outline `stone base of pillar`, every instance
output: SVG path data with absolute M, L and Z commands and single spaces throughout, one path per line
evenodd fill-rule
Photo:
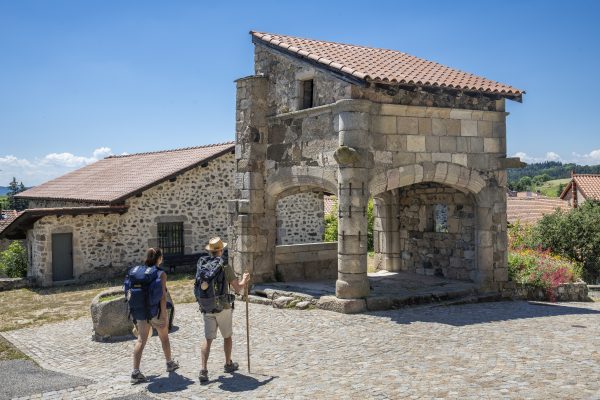
M 368 279 L 367 274 L 348 274 L 338 273 L 338 279 L 336 282 L 336 297 L 343 299 L 354 299 L 367 297 L 370 292 L 370 285 Z

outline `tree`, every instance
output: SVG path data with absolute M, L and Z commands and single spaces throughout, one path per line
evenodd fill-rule
M 21 181 L 19 184 L 14 176 L 13 179 L 9 184 L 9 192 L 7 193 L 8 207 L 9 209 L 13 209 L 19 211 L 26 209 L 28 205 L 26 200 L 20 199 L 15 197 L 17 194 L 26 190 L 25 186 Z
M 18 241 L 13 241 L 5 251 L 0 253 L 0 271 L 11 278 L 27 277 L 27 268 L 28 264 L 26 251 L 22 244 Z

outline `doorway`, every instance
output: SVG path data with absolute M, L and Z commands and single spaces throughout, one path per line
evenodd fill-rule
M 72 233 L 60 233 L 52 235 L 52 261 L 53 281 L 64 281 L 73 279 L 73 264 Z

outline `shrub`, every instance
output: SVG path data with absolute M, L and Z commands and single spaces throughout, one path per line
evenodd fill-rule
M 0 253 L 0 269 L 9 277 L 13 278 L 26 277 L 27 275 L 27 268 L 28 264 L 27 257 L 27 253 L 24 247 L 17 241 L 13 241 L 5 251 Z
M 583 264 L 585 281 L 595 282 L 600 274 L 600 202 L 587 201 L 579 207 L 568 212 L 558 211 L 552 214 L 545 215 L 536 227 L 534 235 L 543 249 L 549 249 L 553 252 Z
M 548 250 L 543 251 L 539 250 L 526 249 L 514 250 L 509 251 L 508 262 L 509 277 L 514 281 L 520 284 L 529 285 L 545 289 L 548 296 L 552 301 L 552 289 L 564 283 L 576 282 L 581 279 L 583 270 L 581 263 L 574 262 L 558 255 L 554 255 Z

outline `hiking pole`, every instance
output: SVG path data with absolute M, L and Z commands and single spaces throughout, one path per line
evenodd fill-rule
M 250 349 L 249 318 L 249 295 L 250 277 L 247 282 L 245 287 L 246 307 L 246 325 L 247 347 L 247 359 L 248 373 L 250 373 Z

